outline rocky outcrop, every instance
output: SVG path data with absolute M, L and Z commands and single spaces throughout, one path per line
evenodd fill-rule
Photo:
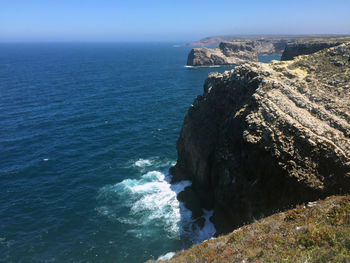
M 174 181 L 188 179 L 193 182 L 192 187 L 185 189 L 182 199 L 189 208 L 195 203 L 206 209 L 214 208 L 214 222 L 219 233 L 228 232 L 246 222 L 271 214 L 276 211 L 303 202 L 318 199 L 332 194 L 349 192 L 350 186 L 350 44 L 344 44 L 310 55 L 300 56 L 291 61 L 275 62 L 269 64 L 257 63 L 246 63 L 222 74 L 211 73 L 204 84 L 204 94 L 196 98 L 185 117 L 180 136 L 177 143 L 178 159 L 176 166 L 171 169 Z
M 343 42 L 332 41 L 329 41 L 325 42 L 313 42 L 299 43 L 295 43 L 287 44 L 283 53 L 281 57 L 281 60 L 291 60 L 295 57 L 301 55 L 305 55 L 314 53 L 323 49 L 333 47 L 342 44 Z
M 206 47 L 196 48 L 192 49 L 188 56 L 187 65 L 190 66 L 199 66 L 222 65 L 238 65 L 243 63 L 247 61 L 257 61 L 257 54 L 255 51 L 253 42 L 221 42 L 217 49 L 204 48 Z
M 257 61 L 258 54 L 282 54 L 281 60 L 290 60 L 299 55 L 311 54 L 323 49 L 335 46 L 350 41 L 350 37 L 307 37 L 287 37 L 273 38 L 269 37 L 265 38 L 260 37 L 260 38 L 236 39 L 229 41 L 222 40 L 216 49 L 212 49 L 203 47 L 192 49 L 188 56 L 187 65 L 190 66 L 201 66 L 224 65 L 231 65 L 235 66 L 250 61 Z M 223 38 L 217 37 L 213 38 L 208 38 L 199 43 L 213 43 L 210 41 L 217 41 Z M 226 39 L 230 39 L 228 36 Z
M 277 52 L 279 49 L 281 54 L 284 49 L 286 43 L 290 43 L 308 41 L 330 41 L 328 40 L 336 41 L 340 41 L 344 42 L 349 40 L 349 36 L 339 35 L 280 35 L 228 35 L 224 36 L 213 36 L 204 38 L 198 41 L 193 42 L 185 44 L 188 46 L 217 46 L 221 42 L 244 41 L 252 41 L 271 42 L 275 47 Z
M 258 57 L 258 54 L 265 54 L 282 53 L 284 49 L 286 44 L 286 40 L 273 40 L 257 39 L 255 40 L 247 40 L 227 42 L 220 42 L 217 48 L 213 49 L 204 47 L 196 48 L 192 49 L 188 56 L 187 65 L 190 66 L 201 66 L 224 65 L 239 65 L 248 61 L 257 61 Z

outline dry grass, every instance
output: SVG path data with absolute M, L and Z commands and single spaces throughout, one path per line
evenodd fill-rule
M 249 225 L 244 226 L 229 234 L 218 238 L 207 241 L 175 255 L 171 262 L 276 262 L 350 262 L 350 196 L 334 196 L 321 201 L 270 216 Z

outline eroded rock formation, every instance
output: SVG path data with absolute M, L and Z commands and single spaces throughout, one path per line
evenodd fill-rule
M 341 44 L 344 42 L 332 41 L 327 41 L 325 42 L 309 42 L 293 43 L 287 44 L 283 53 L 281 57 L 281 60 L 291 60 L 295 57 L 301 55 L 305 55 L 314 53 L 323 49 L 333 47 Z
M 219 44 L 218 48 L 212 49 L 204 47 L 196 48 L 192 49 L 188 56 L 187 65 L 192 66 L 198 66 L 221 65 L 238 65 L 243 63 L 247 61 L 257 61 L 257 54 L 254 47 L 254 42 L 242 42 L 238 41 L 236 42 L 223 42 Z
M 214 221 L 219 233 L 227 232 L 245 223 L 299 203 L 313 200 L 333 194 L 349 192 L 350 186 L 350 44 L 343 44 L 332 48 L 323 50 L 311 55 L 300 56 L 291 61 L 274 62 L 269 64 L 257 63 L 246 63 L 222 74 L 211 73 L 205 82 L 203 95 L 197 97 L 186 115 L 177 145 L 178 159 L 176 166 L 171 169 L 174 181 L 185 179 L 192 180 L 193 184 L 180 197 L 189 207 L 199 205 L 207 209 L 214 208 Z M 200 215 L 201 211 L 197 209 L 196 216 Z
M 350 37 L 343 36 L 345 37 L 308 37 L 282 38 L 259 38 L 245 39 L 230 41 L 224 41 L 219 43 L 218 47 L 214 49 L 203 47 L 192 49 L 188 56 L 187 65 L 192 66 L 232 65 L 234 66 L 251 61 L 257 61 L 258 55 L 261 54 L 282 54 L 281 60 L 290 60 L 299 55 L 311 54 L 323 49 L 331 47 L 350 41 Z

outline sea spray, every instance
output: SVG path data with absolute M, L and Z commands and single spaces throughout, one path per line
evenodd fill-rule
M 211 238 L 215 232 L 215 228 L 209 219 L 212 214 L 212 211 L 203 210 L 204 214 L 205 223 L 202 229 L 194 223 L 191 211 L 186 208 L 182 202 L 178 201 L 176 197 L 178 193 L 184 190 L 184 188 L 191 185 L 191 181 L 182 181 L 175 184 L 170 184 L 171 175 L 157 171 L 151 171 L 144 174 L 138 179 L 126 179 L 119 183 L 103 187 L 99 192 L 97 199 L 100 205 L 97 210 L 100 215 L 106 216 L 112 220 L 116 220 L 123 224 L 127 224 L 133 228 L 128 233 L 138 238 L 150 237 L 160 232 L 165 231 L 170 238 L 178 239 L 182 236 L 186 236 L 193 243 L 198 243 Z
M 191 222 L 191 212 L 185 208 L 183 204 L 178 201 L 176 197 L 177 193 L 181 191 L 192 183 L 188 181 L 183 181 L 173 185 L 170 184 L 170 176 L 158 171 L 151 171 L 142 175 L 140 179 L 127 179 L 117 184 L 103 187 L 100 191 L 97 198 L 101 205 L 96 209 L 99 213 L 112 219 L 118 220 L 119 222 L 136 226 L 130 233 L 134 234 L 138 237 L 142 237 L 151 232 L 165 230 L 169 237 L 175 238 L 187 232 L 186 228 Z
M 152 162 L 150 160 L 146 159 L 143 159 L 141 158 L 137 160 L 134 164 L 136 167 L 140 167 L 142 168 L 147 167 L 152 165 Z

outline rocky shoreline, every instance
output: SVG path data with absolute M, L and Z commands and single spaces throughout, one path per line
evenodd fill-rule
M 322 199 L 333 194 L 347 194 L 350 190 L 350 43 L 345 43 L 308 55 L 299 56 L 289 61 L 274 61 L 268 64 L 252 62 L 244 64 L 222 74 L 212 72 L 205 82 L 203 95 L 196 98 L 185 117 L 180 136 L 177 143 L 178 159 L 177 164 L 170 170 L 174 182 L 186 179 L 192 181 L 192 186 L 185 189 L 178 197 L 193 213 L 193 218 L 201 218 L 202 208 L 214 210 L 213 221 L 217 229 L 217 235 L 229 232 L 245 224 L 306 202 Z
M 205 47 L 193 48 L 188 55 L 187 66 L 208 66 L 223 65 L 236 66 L 246 62 L 257 61 L 260 54 L 282 54 L 281 60 L 290 60 L 298 55 L 311 54 L 323 49 L 338 45 L 342 43 L 350 41 L 350 37 L 305 37 L 303 38 L 300 37 L 296 38 L 272 38 L 242 39 L 230 41 L 223 41 L 218 44 L 217 48 L 214 49 Z

